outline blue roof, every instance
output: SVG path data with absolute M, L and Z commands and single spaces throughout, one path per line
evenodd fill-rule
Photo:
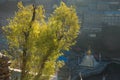
M 66 62 L 69 60 L 63 55 L 61 56 L 56 60 L 58 60 Z M 66 55 L 68 55 L 72 52 L 68 51 L 64 51 L 62 52 Z
M 57 59 L 61 61 L 67 62 L 68 60 L 65 56 L 61 56 Z
M 120 11 L 106 11 L 103 13 L 108 14 L 120 14 Z

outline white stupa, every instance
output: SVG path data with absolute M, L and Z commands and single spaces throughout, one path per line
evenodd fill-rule
M 98 65 L 98 63 L 95 59 L 93 55 L 91 54 L 91 50 L 89 50 L 85 53 L 87 53 L 83 58 L 81 64 L 80 63 L 81 66 L 94 67 Z

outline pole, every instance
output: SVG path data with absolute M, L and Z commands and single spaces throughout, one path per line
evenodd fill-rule
M 81 71 L 79 75 L 80 76 L 80 80 L 83 80 L 82 77 Z

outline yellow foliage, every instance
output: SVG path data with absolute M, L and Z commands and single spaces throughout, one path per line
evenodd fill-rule
M 12 52 L 14 52 L 20 50 L 22 51 L 22 56 L 18 51 L 18 57 L 19 55 L 22 61 L 23 59 L 23 57 L 25 57 L 26 61 L 26 67 L 27 65 L 26 71 L 36 73 L 38 73 L 36 79 L 36 75 L 32 76 L 32 77 L 27 74 L 27 73 L 23 76 L 27 77 L 25 79 L 33 80 L 42 79 L 40 73 L 43 75 L 47 75 L 49 80 L 50 76 L 50 75 L 54 75 L 55 71 L 56 65 L 58 65 L 57 68 L 59 68 L 63 66 L 64 64 L 65 63 L 60 61 L 56 62 L 57 58 L 62 55 L 64 54 L 60 51 L 67 50 L 69 50 L 72 45 L 75 44 L 75 40 L 78 35 L 80 27 L 78 23 L 78 18 L 74 8 L 72 7 L 68 7 L 62 2 L 60 6 L 55 9 L 55 10 L 48 19 L 49 20 L 45 20 L 45 14 L 44 16 L 45 11 L 43 7 L 44 6 L 31 6 L 33 5 L 23 6 L 21 1 L 20 3 L 19 1 L 18 6 L 19 10 L 16 12 L 14 17 L 9 20 L 9 24 L 3 27 L 4 32 L 5 30 L 6 37 L 8 41 L 9 46 L 11 50 L 16 50 Z M 26 50 L 26 56 L 23 55 Z M 34 17 L 34 21 L 33 19 Z

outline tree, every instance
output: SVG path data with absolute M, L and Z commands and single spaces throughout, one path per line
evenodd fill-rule
M 75 44 L 75 40 L 78 34 L 79 34 L 79 30 L 80 28 L 78 24 L 78 18 L 76 14 L 75 9 L 72 7 L 67 7 L 62 1 L 59 7 L 56 7 L 55 11 L 51 15 L 47 20 L 44 15 L 45 11 L 42 6 L 39 6 L 29 5 L 25 7 L 22 4 L 22 2 L 19 2 L 18 5 L 19 10 L 16 12 L 14 17 L 9 20 L 9 24 L 8 25 L 3 27 L 8 43 L 10 51 L 13 51 L 15 54 L 17 51 L 17 54 L 16 54 L 21 61 L 18 62 L 20 62 L 21 70 L 22 70 L 21 75 L 21 80 L 46 80 L 50 79 L 50 75 L 53 75 L 55 72 L 56 64 L 58 69 L 60 67 L 62 66 L 62 62 L 61 61 L 57 61 L 57 58 L 61 55 L 63 55 L 62 51 L 65 50 L 69 50 L 71 46 Z M 13 55 L 15 58 L 16 60 L 16 57 L 17 56 Z

